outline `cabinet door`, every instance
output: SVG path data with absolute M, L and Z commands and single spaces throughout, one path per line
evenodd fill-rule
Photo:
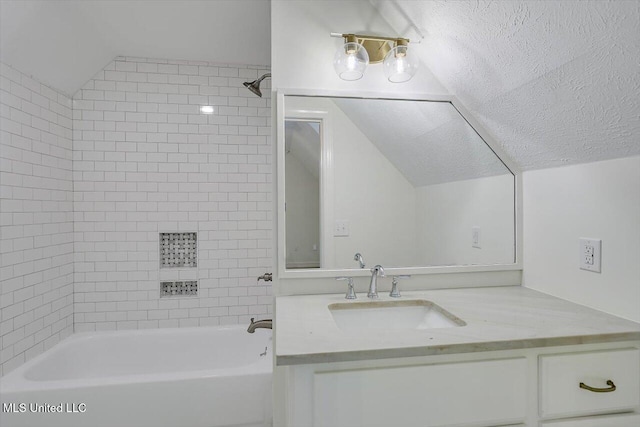
M 455 425 L 489 426 L 521 423 L 525 420 L 526 408 L 527 372 L 525 358 L 461 363 L 318 373 L 314 374 L 314 427 L 387 427 L 391 426 L 414 427 L 433 427 Z
M 543 418 L 554 418 L 616 412 L 635 409 L 640 403 L 640 352 L 636 349 L 626 349 L 622 350 L 575 353 L 544 356 L 540 357 L 540 385 L 541 389 L 540 411 Z M 590 391 L 580 387 L 580 383 L 600 389 L 613 389 L 606 381 L 612 381 L 616 387 L 615 391 L 605 392 Z
M 541 427 L 636 427 L 640 426 L 640 415 L 636 414 L 623 414 L 625 415 L 604 416 L 592 417 L 581 419 L 561 421 L 547 422 L 541 424 Z

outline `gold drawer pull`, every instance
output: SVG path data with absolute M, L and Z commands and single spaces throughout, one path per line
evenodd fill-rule
M 589 391 L 594 392 L 601 393 L 612 392 L 616 390 L 616 387 L 612 380 L 607 380 L 605 383 L 611 387 L 605 388 L 597 388 L 589 386 L 581 382 L 580 381 L 579 386 L 581 389 L 585 389 Z

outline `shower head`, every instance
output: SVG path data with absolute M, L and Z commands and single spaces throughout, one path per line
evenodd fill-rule
M 260 84 L 263 79 L 267 78 L 271 78 L 271 74 L 267 73 L 262 76 L 256 80 L 255 80 L 251 82 L 244 82 L 243 85 L 248 88 L 251 92 L 260 97 L 262 97 L 262 94 L 260 90 Z

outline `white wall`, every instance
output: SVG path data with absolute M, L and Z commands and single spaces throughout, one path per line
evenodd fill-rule
M 552 169 L 524 172 L 524 285 L 528 287 L 636 321 L 640 321 L 640 156 Z M 579 258 L 578 240 L 582 237 L 602 239 L 602 273 L 580 270 L 578 266 Z
M 360 251 L 369 267 L 382 263 L 386 266 L 403 266 L 415 264 L 415 191 L 413 186 L 340 109 L 331 102 L 332 108 L 333 126 L 334 192 L 334 220 L 349 220 L 350 237 L 333 237 L 335 259 L 332 268 L 351 268 L 358 267 L 353 255 Z
M 273 88 L 297 88 L 331 90 L 358 90 L 413 94 L 418 93 L 447 94 L 446 90 L 426 67 L 422 66 L 415 77 L 407 83 L 397 84 L 388 82 L 383 73 L 381 64 L 369 66 L 362 79 L 350 82 L 341 80 L 336 74 L 333 68 L 333 57 L 338 47 L 343 43 L 343 39 L 330 37 L 330 32 L 370 34 L 388 36 L 395 36 L 395 32 L 368 1 L 340 0 L 342 1 L 271 0 L 271 36 Z
M 331 145 L 333 164 L 330 168 L 333 175 L 333 185 L 323 197 L 332 199 L 333 210 L 327 212 L 333 220 L 345 220 L 349 222 L 349 236 L 335 236 L 331 223 L 321 231 L 329 244 L 330 256 L 322 268 L 357 268 L 358 264 L 353 258 L 355 253 L 360 252 L 369 266 L 383 263 L 387 266 L 414 265 L 415 249 L 415 191 L 412 185 L 355 125 L 336 104 L 326 98 L 304 97 L 285 97 L 285 110 L 321 111 L 328 113 L 329 131 L 321 129 L 326 133 Z
M 441 265 L 504 264 L 513 263 L 515 259 L 514 177 L 509 174 L 420 187 L 416 188 L 418 225 L 416 231 L 418 243 L 419 265 Z M 472 229 L 475 225 L 480 227 L 480 248 L 472 248 Z
M 293 153 L 287 153 L 285 158 L 286 212 L 287 219 L 286 226 L 286 252 L 287 268 L 316 268 L 320 266 L 320 186 L 319 177 L 313 174 L 297 159 Z M 318 141 L 317 146 L 321 146 Z
M 0 376 L 52 346 L 73 331 L 73 253 L 72 112 L 69 98 L 5 64 L 0 63 L 0 231 L 1 238 L 0 249 Z
M 358 90 L 371 93 L 405 93 L 409 99 L 417 93 L 450 94 L 426 67 L 421 67 L 416 76 L 409 82 L 401 84 L 388 83 L 380 67 L 372 65 L 361 80 L 354 82 L 341 81 L 334 72 L 332 64 L 333 56 L 342 40 L 329 37 L 329 32 L 361 32 L 385 35 L 398 34 L 381 17 L 368 1 L 335 1 L 325 0 L 305 1 L 271 0 L 271 27 L 273 88 L 301 88 L 337 92 Z M 520 272 L 502 272 L 478 274 L 433 274 L 417 276 L 404 285 L 406 289 L 448 287 L 459 286 L 520 284 Z M 283 294 L 344 292 L 344 283 L 325 278 L 311 279 L 279 278 L 274 284 L 275 293 Z M 360 292 L 366 288 L 366 279 L 356 277 L 356 286 Z M 382 280 L 379 288 L 390 287 L 390 281 Z M 365 275 L 368 271 L 358 272 L 351 270 L 354 276 Z M 274 184 L 274 195 L 278 191 Z
M 86 84 L 74 99 L 75 271 L 75 330 L 170 327 L 249 322 L 250 316 L 262 317 L 271 311 L 270 285 L 255 280 L 260 275 L 272 269 L 271 246 L 272 208 L 271 197 L 270 92 L 265 81 L 264 98 L 258 98 L 242 86 L 243 81 L 252 80 L 268 70 L 262 66 L 234 66 L 195 62 L 118 58 Z M 198 231 L 198 268 L 181 275 L 199 279 L 199 296 L 195 298 L 159 298 L 159 281 L 179 277 L 174 271 L 159 268 L 159 231 Z M 205 116 L 198 111 L 201 105 L 214 105 L 215 114 Z

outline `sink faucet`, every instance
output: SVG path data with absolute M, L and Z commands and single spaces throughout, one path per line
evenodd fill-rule
M 354 260 L 358 262 L 360 267 L 360 268 L 364 268 L 365 266 L 364 258 L 363 258 L 362 254 L 358 252 L 354 256 Z
M 383 268 L 381 265 L 377 265 L 371 269 L 372 274 L 371 278 L 370 285 L 367 297 L 373 299 L 378 298 L 377 287 L 377 279 L 378 275 L 381 277 L 385 277 L 385 273 Z
M 247 332 L 252 333 L 254 333 L 256 329 L 261 328 L 273 329 L 272 328 L 272 319 L 268 319 L 260 320 L 254 322 L 254 318 L 251 318 L 251 322 L 247 330 Z

